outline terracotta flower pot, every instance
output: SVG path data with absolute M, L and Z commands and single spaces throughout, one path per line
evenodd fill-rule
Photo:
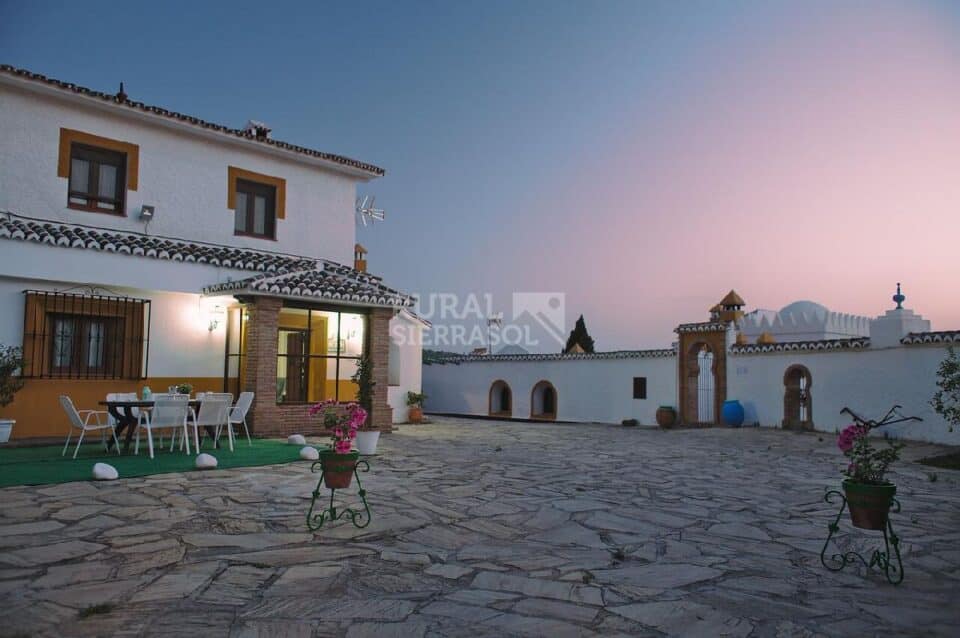
M 338 454 L 330 450 L 320 451 L 320 459 L 324 482 L 329 489 L 343 489 L 350 486 L 357 461 L 359 457 L 359 452 L 355 451 L 345 454 Z
M 672 428 L 676 423 L 676 412 L 672 407 L 662 406 L 656 410 L 656 420 L 659 426 L 663 428 Z
M 422 407 L 418 406 L 409 406 L 408 413 L 408 421 L 411 423 L 421 423 L 423 418 L 423 412 Z
M 843 488 L 850 514 L 852 524 L 857 528 L 872 530 L 883 530 L 887 524 L 889 512 L 896 490 L 896 486 L 890 483 L 878 485 L 859 483 L 849 479 L 843 481 Z

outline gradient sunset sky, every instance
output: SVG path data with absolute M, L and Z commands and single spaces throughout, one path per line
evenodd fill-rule
M 490 293 L 509 317 L 512 291 L 565 292 L 568 328 L 582 312 L 599 350 L 668 346 L 677 322 L 706 320 L 708 309 L 733 287 L 754 307 L 777 309 L 796 299 L 812 299 L 838 311 L 876 316 L 891 307 L 895 284 L 902 281 L 908 305 L 932 320 L 934 329 L 960 329 L 960 2 L 512 2 L 188 3 L 0 2 L 0 61 L 101 90 L 115 90 L 122 79 L 132 98 L 238 127 L 251 117 L 271 124 L 275 137 L 385 166 L 388 176 L 361 187 L 387 209 L 387 222 L 359 231 L 372 268 L 394 286 L 410 292 Z

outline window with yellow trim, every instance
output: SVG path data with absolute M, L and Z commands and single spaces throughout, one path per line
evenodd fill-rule
M 234 212 L 234 234 L 267 239 L 277 239 L 277 221 L 285 218 L 285 179 L 258 173 L 232 166 L 228 166 L 228 184 L 227 207 Z
M 57 169 L 58 176 L 67 179 L 67 206 L 73 209 L 121 215 L 125 215 L 126 194 L 128 190 L 138 190 L 139 149 L 138 145 L 61 127 Z

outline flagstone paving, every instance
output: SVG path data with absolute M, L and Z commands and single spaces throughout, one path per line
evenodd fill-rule
M 310 535 L 304 519 L 316 478 L 305 463 L 88 483 L 0 489 L 0 636 L 345 636 L 349 637 L 675 635 L 693 636 L 956 635 L 960 611 L 960 472 L 928 468 L 908 461 L 938 450 L 932 446 L 910 445 L 894 476 L 904 511 L 893 519 L 903 540 L 906 581 L 897 588 L 857 566 L 835 574 L 821 567 L 819 554 L 834 507 L 823 503 L 824 488 L 836 487 L 843 462 L 831 436 L 756 429 L 660 430 L 594 425 L 506 423 L 446 418 L 384 436 L 364 482 L 375 518 L 363 531 L 341 522 Z M 840 541 L 845 549 L 864 549 L 878 541 L 842 522 Z

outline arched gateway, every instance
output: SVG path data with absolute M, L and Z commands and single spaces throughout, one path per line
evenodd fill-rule
M 812 376 L 810 372 L 805 366 L 797 364 L 787 368 L 784 375 L 784 411 L 783 428 L 788 429 L 813 430 L 814 426 L 812 418 Z

